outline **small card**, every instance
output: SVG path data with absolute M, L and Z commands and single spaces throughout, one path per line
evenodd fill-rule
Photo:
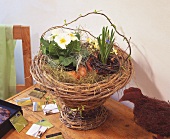
M 25 128 L 28 123 L 21 113 L 22 112 L 19 112 L 13 116 L 10 120 L 10 121 L 14 127 L 17 131 L 17 132 L 21 132 L 23 128 Z
M 41 137 L 47 129 L 48 128 L 40 125 L 34 124 L 30 127 L 30 128 L 26 133 L 26 134 L 34 137 L 41 138 Z
M 42 105 L 44 105 L 44 104 L 43 100 L 42 102 L 33 102 L 33 111 L 42 111 Z
M 53 126 L 50 122 L 45 119 L 43 119 L 41 120 L 36 123 L 35 124 L 47 127 L 48 129 L 53 127 Z
M 41 99 L 46 93 L 46 91 L 44 90 L 42 90 L 38 88 L 33 88 L 35 89 L 31 91 L 28 95 Z
M 61 132 L 56 133 L 47 135 L 46 134 L 46 139 L 64 139 L 64 138 Z
M 58 108 L 56 104 L 48 104 L 46 105 L 42 105 L 42 108 L 45 115 L 48 114 L 58 113 L 59 112 Z
M 21 106 L 32 105 L 32 102 L 29 96 L 28 98 L 24 98 L 18 99 L 15 100 L 18 105 Z

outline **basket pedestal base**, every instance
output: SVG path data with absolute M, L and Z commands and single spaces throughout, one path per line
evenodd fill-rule
M 105 122 L 106 118 L 107 118 L 108 112 L 104 106 L 100 106 L 92 110 L 87 111 L 80 112 L 82 111 L 74 111 L 67 107 L 64 107 L 60 112 L 60 121 L 64 123 L 68 128 L 70 128 L 78 130 L 88 130 L 96 128 L 101 125 L 101 124 Z

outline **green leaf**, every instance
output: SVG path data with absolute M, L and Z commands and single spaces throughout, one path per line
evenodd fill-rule
M 112 24 L 112 25 L 116 30 L 116 25 Z
M 94 10 L 95 13 L 97 13 L 97 10 Z
M 82 58 L 85 58 L 89 56 L 89 53 L 87 49 L 83 48 L 80 50 L 80 54 L 82 55 Z
M 44 39 L 42 36 L 40 39 L 40 42 L 42 45 L 47 47 L 49 45 L 49 41 Z
M 52 44 L 50 44 L 49 47 L 49 54 L 52 55 L 57 55 L 56 47 Z
M 80 52 L 81 48 L 80 46 L 80 42 L 76 40 L 74 41 L 70 41 L 72 42 L 65 47 L 67 48 L 64 55 L 68 57 L 69 56 L 71 55 L 69 54 Z
M 73 48 L 73 50 L 79 52 L 81 50 L 80 43 L 80 42 L 76 40 L 77 41 L 72 42 Z
M 73 61 L 74 59 L 71 57 L 66 57 L 60 56 L 59 59 L 60 63 L 64 66 L 66 66 L 70 65 Z
M 64 26 L 65 24 L 67 27 L 67 23 L 65 18 L 64 22 Z
M 57 65 L 59 65 L 59 59 L 55 59 L 55 60 L 52 61 Z
M 46 47 L 45 46 L 41 46 L 40 48 L 42 51 L 42 53 L 46 55 Z
M 80 35 L 81 34 L 77 33 L 75 35 L 80 41 Z
M 85 110 L 85 106 L 83 104 L 82 106 L 82 110 Z
M 82 117 L 83 116 L 82 111 L 81 109 L 80 111 L 80 116 Z
M 45 40 L 42 36 L 40 39 L 41 46 L 40 49 L 42 50 L 43 54 L 48 54 L 49 52 L 49 46 L 50 44 L 48 40 Z
M 57 105 L 59 112 L 61 110 L 61 106 L 59 105 Z
M 73 109 L 72 107 L 71 111 L 77 111 L 77 109 Z
M 54 68 L 58 66 L 59 64 L 59 59 L 52 59 L 54 60 L 49 60 L 48 63 L 52 68 Z
M 111 33 L 108 28 L 109 27 L 103 27 L 102 32 L 102 34 L 97 38 L 100 50 L 100 56 L 99 54 L 100 61 L 104 64 L 108 63 L 107 62 L 108 56 L 109 58 L 110 53 L 112 50 L 115 38 L 114 37 L 114 33 L 115 33 L 112 28 Z

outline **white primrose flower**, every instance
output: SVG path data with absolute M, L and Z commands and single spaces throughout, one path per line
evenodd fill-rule
M 56 29 L 52 29 L 54 30 L 51 30 L 51 35 L 53 36 L 57 36 L 59 33 L 60 32 Z
M 72 41 L 73 41 L 77 40 L 78 42 L 78 39 L 76 35 L 72 33 L 69 33 L 69 37 L 70 36 Z
M 52 31 L 51 29 L 51 35 L 47 37 L 47 39 L 49 42 L 53 41 L 54 37 L 58 35 L 59 33 L 57 29 L 53 29 Z
M 53 36 L 48 36 L 47 39 L 49 42 L 53 41 Z
M 64 33 L 61 33 L 63 34 L 57 35 L 54 39 L 54 40 L 62 49 L 66 49 L 66 46 L 71 42 L 71 38 L 68 34 Z

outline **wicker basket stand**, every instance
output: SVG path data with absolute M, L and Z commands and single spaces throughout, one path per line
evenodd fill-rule
M 79 84 L 63 82 L 56 80 L 52 73 L 53 71 L 46 70 L 44 67 L 48 60 L 48 56 L 41 53 L 41 51 L 33 59 L 30 71 L 32 75 L 36 82 L 49 89 L 54 91 L 55 96 L 58 98 L 57 101 L 58 105 L 60 105 L 60 120 L 68 127 L 73 129 L 82 130 L 86 130 L 93 129 L 101 125 L 106 120 L 108 113 L 106 109 L 103 105 L 108 98 L 117 91 L 125 86 L 131 79 L 133 72 L 133 67 L 132 62 L 127 53 L 119 47 L 115 46 L 118 51 L 118 59 L 121 66 L 118 72 L 114 74 L 110 75 L 110 77 L 102 81 L 91 84 L 89 83 Z M 60 27 L 58 26 L 50 28 L 43 35 L 47 32 L 51 30 Z M 99 14 L 96 12 L 91 12 L 94 14 Z M 125 37 L 129 46 L 129 41 Z M 120 36 L 122 35 L 116 30 Z

